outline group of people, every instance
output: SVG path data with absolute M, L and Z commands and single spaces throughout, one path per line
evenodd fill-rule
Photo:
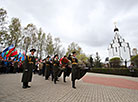
M 1 57 L 0 60 L 0 74 L 4 74 L 7 73 L 5 74 L 10 73 L 17 73 L 18 71 L 18 73 L 23 71 L 23 61 L 19 60 L 14 60 L 17 58 L 12 59 L 9 57 L 8 59 L 4 59 L 0 56 Z
M 69 77 L 71 73 L 72 88 L 76 89 L 75 82 L 77 78 L 78 80 L 82 78 L 86 73 L 88 69 L 87 69 L 85 65 L 83 65 L 79 66 L 78 61 L 78 59 L 76 57 L 76 52 L 72 52 L 72 55 L 67 56 L 63 56 L 65 57 L 59 59 L 59 58 L 58 54 L 54 55 L 54 57 L 52 58 L 48 55 L 42 62 L 41 59 L 38 63 L 39 74 L 43 74 L 45 76 L 45 80 L 48 80 L 50 76 L 51 78 L 51 80 L 55 83 L 53 84 L 57 84 L 58 78 L 61 77 L 61 76 L 63 72 L 63 82 L 66 82 L 66 77 Z M 29 88 L 32 87 L 27 84 L 32 81 L 32 73 L 35 68 L 36 70 L 36 61 L 34 55 L 34 54 L 36 50 L 37 49 L 31 49 L 30 51 L 31 53 L 28 57 L 27 55 L 24 63 L 23 76 L 22 75 L 23 88 Z M 45 67 L 45 70 L 43 70 L 43 67 Z

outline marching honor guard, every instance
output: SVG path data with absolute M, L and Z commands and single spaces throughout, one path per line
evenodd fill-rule
M 59 78 L 61 75 L 63 71 L 63 81 L 66 82 L 66 77 L 70 75 L 71 71 L 71 68 L 69 68 L 69 59 L 68 61 L 67 56 L 64 56 L 64 57 L 60 59 L 61 69 L 60 75 Z
M 45 80 L 49 80 L 48 79 L 50 75 L 51 62 L 50 61 L 50 56 L 48 55 L 46 59 L 46 63 L 45 61 L 46 65 L 45 74 Z
M 87 72 L 88 69 L 87 69 L 85 65 L 78 64 L 78 59 L 76 57 L 76 52 L 71 53 L 73 54 L 71 59 L 72 65 L 72 77 L 71 75 L 72 83 L 72 88 L 76 89 L 75 84 L 75 80 L 77 79 L 78 80 L 82 78 Z
M 72 88 L 76 89 L 75 84 L 75 79 L 76 81 L 77 77 L 78 72 L 77 74 L 78 63 L 78 59 L 76 57 L 76 52 L 72 52 L 72 54 L 73 54 L 71 59 L 72 65 L 72 74 L 71 78 L 72 82 Z
M 32 81 L 32 76 L 33 70 L 35 67 L 35 59 L 34 54 L 36 51 L 36 49 L 32 49 L 30 50 L 31 54 L 32 55 L 26 56 L 24 69 L 23 70 L 22 83 L 23 81 L 23 88 L 29 88 L 32 86 L 27 85 L 29 84 L 27 83 Z
M 58 75 L 60 70 L 59 67 L 59 62 L 58 55 L 56 54 L 53 59 L 53 73 L 54 79 L 54 83 L 55 85 L 57 80 L 58 82 Z

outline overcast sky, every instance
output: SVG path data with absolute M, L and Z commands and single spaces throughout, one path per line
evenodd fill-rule
M 135 47 L 138 48 L 138 0 L 0 0 L 0 6 L 7 10 L 9 18 L 14 17 L 18 17 L 21 21 L 22 26 L 25 26 L 30 23 L 37 25 L 37 28 L 42 27 L 43 31 L 47 33 L 49 32 L 55 37 L 60 37 L 64 47 L 67 48 L 68 45 L 72 42 L 76 42 L 82 48 L 84 53 L 88 54 L 92 54 L 94 55 L 98 51 L 103 61 L 107 56 L 108 58 L 108 53 L 107 49 L 114 36 L 114 31 L 113 33 L 114 25 L 115 20 L 117 22 L 117 26 L 120 30 L 120 34 L 126 41 L 130 43 L 131 49 Z

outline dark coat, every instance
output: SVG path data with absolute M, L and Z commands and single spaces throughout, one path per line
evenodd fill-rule
M 77 79 L 78 80 L 82 78 L 87 72 L 87 70 L 85 69 L 79 68 L 78 65 L 74 64 L 73 66 L 72 64 L 72 81 L 76 80 Z
M 72 63 L 72 78 L 71 76 L 72 81 L 75 81 L 77 79 L 78 73 L 78 59 L 76 57 L 72 57 L 71 61 Z
M 78 72 L 78 65 L 77 64 L 73 64 L 72 67 L 72 73 L 71 80 L 74 81 L 76 80 L 78 75 L 77 76 Z
M 46 60 L 46 65 L 45 74 L 45 78 L 48 79 L 50 75 L 51 65 L 51 64 L 49 60 Z
M 63 71 L 64 73 L 65 78 L 66 76 L 69 77 L 71 72 L 71 68 L 68 67 L 68 65 L 63 69 L 61 70 L 58 76 L 59 78 L 62 74 Z
M 66 76 L 68 76 L 69 77 L 71 72 L 71 68 L 67 67 L 66 70 Z
M 78 70 L 78 74 L 77 78 L 78 80 L 82 78 L 87 72 L 87 71 L 88 70 L 79 68 Z
M 72 61 L 71 59 L 72 63 L 72 78 L 71 76 L 72 81 L 75 81 L 77 78 L 79 80 L 80 79 L 86 74 L 87 70 L 84 69 L 79 67 L 78 64 L 78 59 L 76 57 L 72 57 Z
M 26 56 L 26 59 L 24 65 L 25 63 L 23 71 L 22 82 L 31 82 L 32 80 L 32 74 L 33 70 L 35 67 L 35 57 L 33 56 Z
M 53 58 L 53 72 L 54 78 L 58 77 L 59 71 L 60 71 L 59 66 L 59 60 L 55 58 L 54 60 Z

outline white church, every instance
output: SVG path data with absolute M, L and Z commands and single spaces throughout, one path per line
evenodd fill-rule
M 131 51 L 130 46 L 128 42 L 125 42 L 125 39 L 122 38 L 119 33 L 119 29 L 115 26 L 115 27 L 114 31 L 115 35 L 113 39 L 108 48 L 109 56 L 109 61 L 111 58 L 118 57 L 121 59 L 122 63 L 122 65 L 125 65 L 125 61 L 127 61 L 127 66 L 131 65 L 130 64 L 131 55 Z

